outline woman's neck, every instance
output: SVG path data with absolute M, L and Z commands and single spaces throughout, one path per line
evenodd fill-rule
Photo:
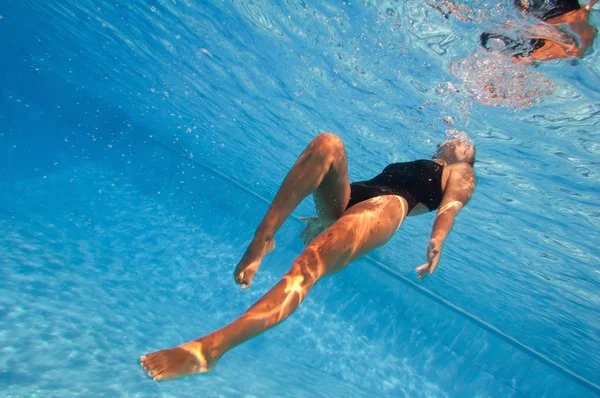
M 443 167 L 447 166 L 448 163 L 444 160 L 439 158 L 437 159 L 433 159 L 434 162 Z

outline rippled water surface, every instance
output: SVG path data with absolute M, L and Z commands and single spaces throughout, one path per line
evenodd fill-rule
M 4 0 L 0 5 L 0 165 L 0 386 L 10 396 L 527 396 L 600 394 L 600 205 L 600 40 L 581 61 L 555 61 L 534 67 L 517 64 L 479 49 L 479 33 L 508 21 L 526 23 L 508 1 L 471 3 L 385 1 L 337 2 L 233 0 L 203 1 Z M 445 246 L 440 271 L 417 286 L 412 270 L 422 263 L 433 215 L 410 219 L 385 247 L 319 286 L 297 313 L 280 327 L 229 353 L 211 375 L 157 385 L 146 379 L 135 363 L 138 354 L 193 339 L 233 319 L 278 279 L 302 247 L 294 237 L 301 229 L 294 219 L 284 227 L 276 252 L 267 260 L 251 291 L 240 293 L 232 283 L 231 272 L 286 172 L 309 140 L 321 131 L 335 132 L 345 141 L 352 180 L 368 179 L 391 162 L 431 156 L 436 143 L 453 134 L 468 134 L 477 146 L 477 189 L 468 207 L 463 210 Z M 533 381 L 519 375 L 524 355 L 544 365 Z M 315 214 L 309 199 L 294 214 Z M 600 12 L 592 11 L 591 23 L 600 26 Z M 461 334 L 455 340 L 444 328 Z

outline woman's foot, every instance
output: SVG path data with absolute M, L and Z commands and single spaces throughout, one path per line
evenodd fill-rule
M 273 251 L 275 246 L 273 236 L 263 238 L 255 236 L 255 237 L 248 247 L 245 253 L 240 261 L 237 265 L 234 272 L 234 278 L 236 283 L 240 285 L 242 289 L 247 289 L 250 285 L 254 276 L 260 267 L 263 257 Z
M 162 350 L 144 355 L 139 358 L 140 365 L 149 377 L 156 381 L 173 379 L 198 373 L 205 373 L 213 369 L 219 358 L 210 353 L 211 350 L 205 349 L 201 343 L 197 341 L 193 341 L 170 349 Z

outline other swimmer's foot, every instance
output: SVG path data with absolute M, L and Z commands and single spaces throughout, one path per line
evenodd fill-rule
M 255 236 L 255 237 L 248 247 L 245 253 L 240 261 L 237 265 L 234 272 L 234 278 L 236 283 L 240 285 L 242 289 L 247 289 L 250 285 L 254 276 L 260 267 L 263 257 L 273 251 L 275 246 L 273 237 L 261 238 Z
M 196 341 L 191 342 L 171 349 L 162 350 L 144 355 L 139 358 L 140 365 L 146 373 L 148 377 L 156 381 L 165 380 L 170 380 L 198 373 L 206 373 L 213 369 L 219 358 L 208 355 L 208 350 L 204 350 L 202 344 Z

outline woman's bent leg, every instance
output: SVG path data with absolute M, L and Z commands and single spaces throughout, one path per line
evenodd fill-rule
M 288 217 L 301 201 L 313 192 L 321 198 L 317 210 L 320 216 L 333 219 L 339 218 L 346 208 L 350 193 L 346 154 L 342 141 L 336 136 L 327 132 L 315 137 L 303 152 L 285 178 L 268 210 L 256 231 L 253 239 L 234 272 L 235 281 L 244 289 L 250 286 L 253 276 L 257 271 L 264 256 L 274 249 L 274 235 Z

